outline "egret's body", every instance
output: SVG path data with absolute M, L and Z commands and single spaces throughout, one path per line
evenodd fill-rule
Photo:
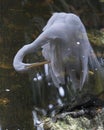
M 13 65 L 16 70 L 21 72 L 26 71 L 31 67 L 28 66 L 32 66 L 30 64 L 26 64 L 22 62 L 23 59 L 26 54 L 34 52 L 41 47 L 43 48 L 42 53 L 45 59 L 49 62 L 48 65 L 48 72 L 47 76 L 51 77 L 54 83 L 57 88 L 60 88 L 60 85 L 65 85 L 67 81 L 68 82 L 71 82 L 72 86 L 71 86 L 75 93 L 76 91 L 82 89 L 84 84 L 85 83 L 88 76 L 89 70 L 89 65 L 91 70 L 95 73 L 96 69 L 99 71 L 100 66 L 95 55 L 89 42 L 85 28 L 81 21 L 79 17 L 73 14 L 69 13 L 54 13 L 52 17 L 49 20 L 46 25 L 43 29 L 43 31 L 36 40 L 35 40 L 30 44 L 26 45 L 22 48 L 19 50 L 14 59 Z

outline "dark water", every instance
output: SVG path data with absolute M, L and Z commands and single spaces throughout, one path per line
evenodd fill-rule
M 53 90 L 53 88 L 48 89 L 47 86 L 45 89 L 41 88 L 40 89 L 42 90 L 35 91 L 36 90 L 38 85 L 43 85 L 44 88 L 45 86 L 45 80 L 44 82 L 39 84 L 35 82 L 32 79 L 37 76 L 35 75 L 38 73 L 43 74 L 43 67 L 42 67 L 35 69 L 27 74 L 20 74 L 16 72 L 15 71 L 12 66 L 12 64 L 13 58 L 17 51 L 19 49 L 25 44 L 27 44 L 34 40 L 41 32 L 42 29 L 46 23 L 46 22 L 53 12 L 57 11 L 60 12 L 64 11 L 65 12 L 72 12 L 78 14 L 82 19 L 85 25 L 88 29 L 95 29 L 99 30 L 104 28 L 104 5 L 103 0 L 101 1 L 96 0 L 91 3 L 91 0 L 85 1 L 86 0 L 81 0 L 80 2 L 76 0 L 71 1 L 67 0 L 15 0 L 0 0 L 0 130 L 35 130 L 33 123 L 32 114 L 33 107 L 34 103 L 34 101 L 38 103 L 42 102 L 40 97 L 41 96 L 37 97 L 36 96 L 40 95 L 45 98 L 42 100 L 45 101 L 48 96 L 50 103 L 54 103 L 55 99 L 49 97 L 54 97 L 53 93 L 51 93 L 51 89 Z M 41 56 L 41 52 L 38 52 L 38 53 L 27 56 L 25 59 L 26 62 L 31 62 L 40 61 L 44 58 Z M 102 50 L 102 46 L 97 47 L 96 45 L 95 49 L 100 51 L 101 51 L 102 55 L 103 57 L 104 55 Z M 43 102 L 42 107 L 43 105 L 45 109 L 46 104 L 48 104 L 48 102 Z M 38 92 L 42 92 L 41 94 Z

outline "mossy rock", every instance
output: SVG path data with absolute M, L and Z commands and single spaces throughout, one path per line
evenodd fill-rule
M 104 130 L 104 107 L 103 109 L 99 109 L 95 117 L 91 118 L 86 118 L 88 117 L 83 116 L 76 118 L 72 118 L 72 117 L 68 115 L 62 119 L 60 120 L 56 120 L 58 121 L 54 123 L 51 118 L 42 117 L 42 119 L 41 119 L 44 125 L 44 130 Z

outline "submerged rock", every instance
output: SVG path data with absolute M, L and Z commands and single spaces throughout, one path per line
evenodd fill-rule
M 44 130 L 104 130 L 104 108 L 100 109 L 98 109 L 96 115 L 92 118 L 88 118 L 84 116 L 83 116 L 76 118 L 72 118 L 72 117 L 68 115 L 62 119 L 56 120 L 58 121 L 54 123 L 51 118 L 42 117 L 42 120 L 44 124 Z

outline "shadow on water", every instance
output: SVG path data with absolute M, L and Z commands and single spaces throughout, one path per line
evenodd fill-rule
M 33 123 L 32 114 L 33 106 L 35 105 L 41 108 L 47 109 L 47 105 L 49 108 L 53 104 L 57 104 L 58 101 L 55 100 L 59 98 L 56 96 L 57 91 L 55 87 L 51 83 L 47 84 L 44 75 L 44 70 L 42 67 L 31 71 L 27 74 L 19 74 L 15 72 L 12 66 L 12 62 L 15 54 L 16 54 L 17 50 L 21 48 L 25 44 L 27 44 L 34 40 L 40 33 L 47 20 L 51 15 L 55 11 L 61 12 L 59 11 L 71 12 L 75 13 L 81 16 L 83 20 L 86 27 L 91 28 L 98 28 L 96 29 L 104 28 L 104 20 L 102 17 L 104 14 L 101 13 L 102 12 L 104 13 L 104 2 L 101 3 L 95 0 L 93 4 L 88 0 L 87 3 L 83 0 L 80 3 L 76 0 L 71 1 L 67 0 L 64 1 L 60 0 L 41 0 L 37 1 L 21 0 L 14 0 L 8 1 L 4 0 L 0 0 L 0 130 L 35 130 Z M 42 61 L 42 57 L 40 52 L 30 55 L 25 58 L 25 62 L 29 62 Z M 102 53 L 102 57 L 99 58 L 103 64 L 104 53 Z M 93 11 L 93 14 L 88 13 Z M 93 18 L 92 22 L 89 21 Z M 83 9 L 79 8 L 83 6 Z M 101 15 L 96 15 L 100 13 Z M 101 47 L 99 50 L 103 48 Z M 43 78 L 43 80 L 39 79 Z

